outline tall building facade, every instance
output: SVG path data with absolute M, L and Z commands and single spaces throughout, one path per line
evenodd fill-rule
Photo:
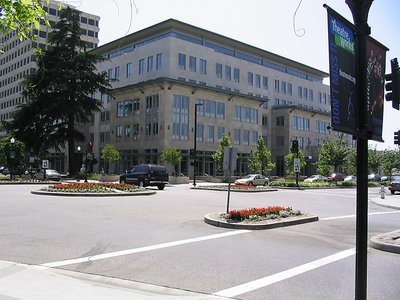
M 42 22 L 39 30 L 34 29 L 34 33 L 38 38 L 34 41 L 27 39 L 20 41 L 15 32 L 10 32 L 5 35 L 0 32 L 0 121 L 12 119 L 12 112 L 16 110 L 18 105 L 27 101 L 21 94 L 24 88 L 21 83 L 25 77 L 36 69 L 36 63 L 35 48 L 40 48 L 46 50 L 48 46 L 47 39 L 48 32 L 51 32 L 54 25 L 59 19 L 59 11 L 63 4 L 55 1 L 50 1 L 48 5 L 45 1 L 44 3 L 44 10 L 48 13 L 47 17 L 51 26 L 50 28 Z M 85 41 L 89 50 L 97 47 L 99 42 L 98 33 L 99 35 L 99 23 L 100 17 L 89 13 L 81 12 L 80 20 L 81 28 L 81 39 Z M 53 164 L 52 167 L 56 168 L 60 171 L 64 171 L 65 167 L 65 157 L 64 153 L 56 153 L 52 160 Z M 5 135 L 5 132 L 0 132 L 0 136 Z
M 223 135 L 227 135 L 238 152 L 236 175 L 248 173 L 248 159 L 259 138 L 263 138 L 272 153 L 272 161 L 276 163 L 276 168 L 271 174 L 281 176 L 286 174 L 284 156 L 289 153 L 292 140 L 296 139 L 307 160 L 307 168 L 304 172 L 310 175 L 318 155 L 318 148 L 329 137 L 330 109 L 329 87 L 322 80 L 330 75 L 324 72 L 272 53 L 209 31 L 176 20 L 171 19 L 124 37 L 92 50 L 108 59 L 97 66 L 99 70 L 108 72 L 110 78 L 117 79 L 113 84 L 113 97 L 98 95 L 103 103 L 102 111 L 92 116 L 89 130 L 95 156 L 99 157 L 102 148 L 110 142 L 121 152 L 121 160 L 112 171 L 121 172 L 138 163 L 161 163 L 160 156 L 164 148 L 172 146 L 180 150 L 183 158 L 178 171 L 192 177 L 193 168 L 189 154 L 196 138 L 199 175 L 203 174 L 216 175 L 216 167 L 211 154 L 218 149 Z M 348 143 L 352 143 L 351 137 L 346 136 Z

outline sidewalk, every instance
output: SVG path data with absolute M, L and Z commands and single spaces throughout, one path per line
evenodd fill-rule
M 148 284 L 139 283 L 126 280 L 63 270 L 23 264 L 6 261 L 0 261 L 0 299 L 16 300 L 18 299 L 23 300 L 27 299 L 32 300 L 80 300 L 78 299 L 93 300 L 109 299 L 118 300 L 143 300 L 149 299 L 154 300 L 183 299 L 198 300 L 219 300 L 227 298 L 203 294 Z
M 400 229 L 395 231 L 386 233 L 372 237 L 369 242 L 369 246 L 384 251 L 400 254 Z M 385 188 L 384 198 L 382 199 L 379 191 L 369 194 L 369 200 L 373 203 L 387 208 L 400 210 L 400 195 L 391 195 L 389 189 Z

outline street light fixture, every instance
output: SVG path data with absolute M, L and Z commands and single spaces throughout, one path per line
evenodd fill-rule
M 194 126 L 194 142 L 193 155 L 194 167 L 193 186 L 196 186 L 196 182 L 197 166 L 197 126 L 197 111 L 198 106 L 203 106 L 203 103 L 196 103 L 195 106 Z

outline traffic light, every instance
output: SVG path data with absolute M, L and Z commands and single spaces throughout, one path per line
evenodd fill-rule
M 293 140 L 292 143 L 292 152 L 294 153 L 298 153 L 299 149 L 299 147 L 298 140 Z
M 195 157 L 195 150 L 194 149 L 190 149 L 189 154 L 190 159 L 194 159 Z
M 399 131 L 395 131 L 394 134 L 394 144 L 396 145 L 400 145 L 399 137 L 400 133 L 400 129 Z
M 391 73 L 385 75 L 385 79 L 387 83 L 385 84 L 385 88 L 387 93 L 385 97 L 387 101 L 392 101 L 392 107 L 398 110 L 399 110 L 400 98 L 400 68 L 398 64 L 397 58 L 395 58 L 391 60 Z

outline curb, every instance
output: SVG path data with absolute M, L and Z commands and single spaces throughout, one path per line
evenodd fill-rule
M 294 217 L 286 219 L 282 219 L 270 221 L 266 224 L 254 224 L 238 223 L 223 221 L 214 217 L 221 213 L 211 213 L 204 216 L 204 222 L 211 225 L 225 228 L 236 229 L 260 230 L 277 228 L 295 225 L 307 223 L 317 221 L 319 220 L 318 216 L 314 215 L 310 215 L 306 214 L 302 216 Z
M 369 244 L 370 247 L 380 250 L 393 253 L 400 254 L 400 245 L 396 245 L 391 243 L 390 242 L 400 237 L 400 231 L 398 230 L 399 231 L 395 231 L 375 236 L 370 239 Z
M 53 192 L 41 191 L 37 191 L 31 190 L 31 194 L 39 195 L 54 196 L 61 196 L 82 197 L 104 197 L 125 196 L 144 196 L 156 194 L 156 191 L 147 190 L 145 191 L 126 193 L 127 192 L 115 193 L 81 193 Z

